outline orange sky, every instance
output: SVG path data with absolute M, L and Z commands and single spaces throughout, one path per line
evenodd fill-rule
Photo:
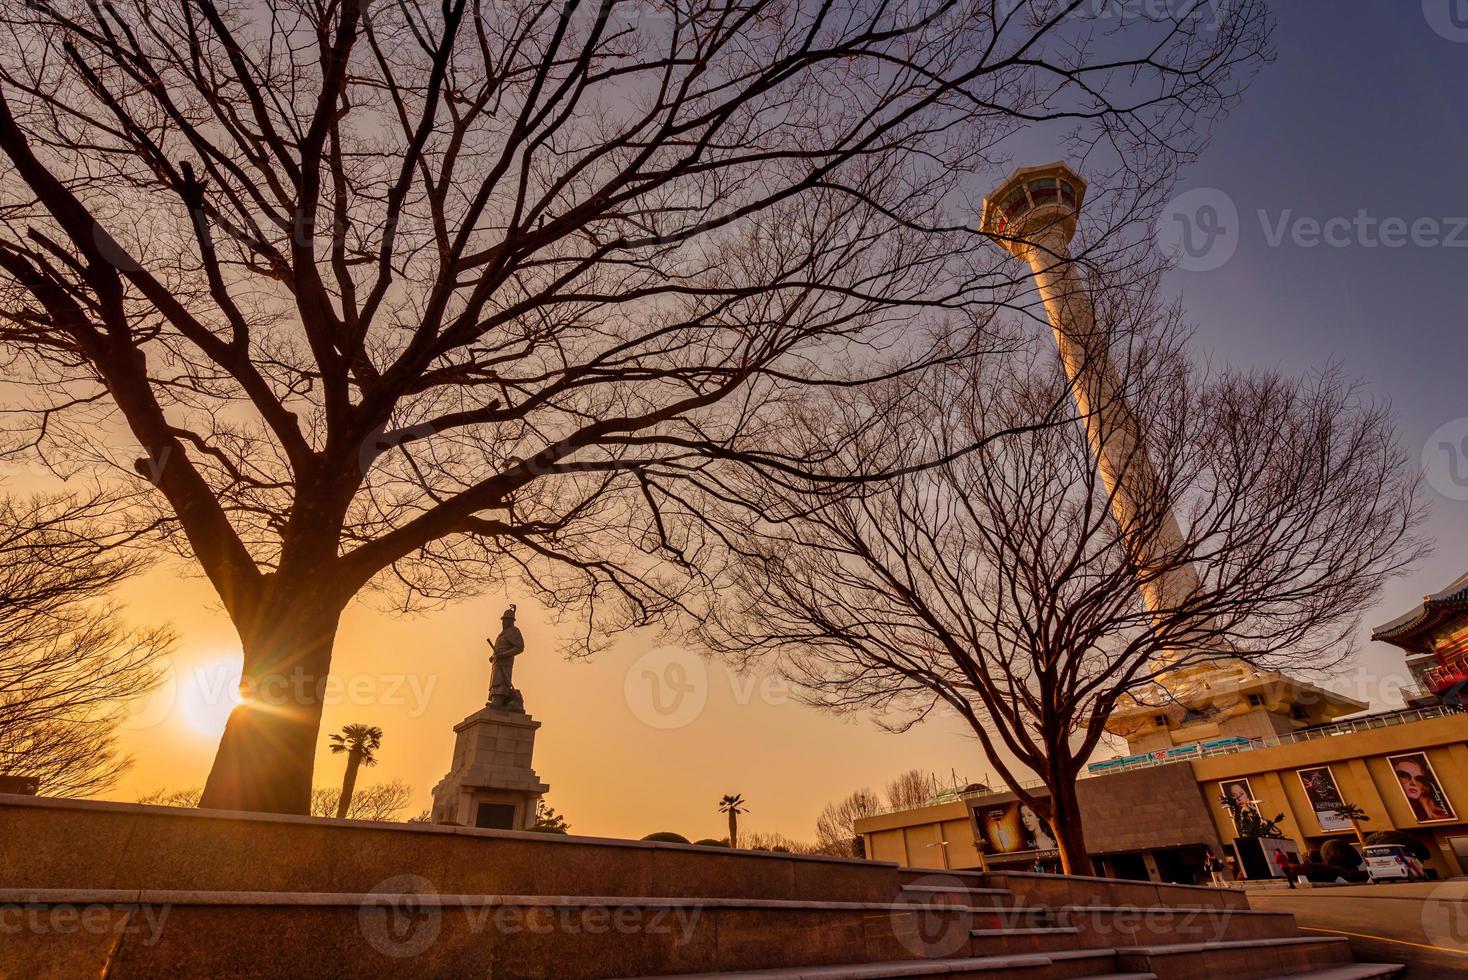
M 547 801 L 567 816 L 575 833 L 632 838 L 667 829 L 695 838 L 727 834 L 726 818 L 716 811 L 720 795 L 742 792 L 751 807 L 742 829 L 775 831 L 813 840 L 815 816 L 826 803 L 863 784 L 879 788 L 898 771 L 915 766 L 982 780 L 988 770 L 976 745 L 952 719 L 900 736 L 884 733 L 865 719 L 837 719 L 794 702 L 774 677 L 742 676 L 650 637 L 631 636 L 591 660 L 566 661 L 557 651 L 557 631 L 538 604 L 515 595 L 527 652 L 516 660 L 515 678 L 532 716 L 543 723 L 535 748 L 535 768 L 551 788 Z M 339 785 L 343 759 L 326 751 L 326 734 L 349 722 L 375 723 L 385 732 L 379 765 L 363 773 L 358 785 L 399 777 L 415 790 L 411 814 L 429 805 L 432 786 L 447 770 L 453 745 L 452 725 L 484 705 L 489 679 L 487 636 L 497 631 L 504 593 L 471 600 L 428 615 L 402 618 L 358 601 L 344 615 L 333 667 L 338 693 L 326 709 L 316 763 L 317 785 Z M 181 637 L 168 685 L 137 713 L 122 732 L 121 745 L 137 762 L 109 797 L 128 801 L 155 788 L 202 785 L 219 735 L 200 727 L 222 721 L 221 694 L 230 688 L 223 664 L 238 671 L 239 643 L 205 580 L 162 568 L 129 585 L 121 596 L 134 623 L 172 620 Z
M 515 684 L 524 692 L 528 711 L 544 724 L 536 740 L 535 768 L 551 788 L 548 801 L 567 816 L 575 833 L 632 838 L 667 829 L 695 839 L 727 833 L 716 802 L 725 793 L 743 793 L 751 808 L 740 827 L 811 839 L 820 808 L 861 785 L 878 789 L 896 773 L 912 767 L 984 781 L 992 771 L 973 740 L 952 716 L 933 720 L 902 736 L 887 734 L 865 719 L 839 719 L 794 702 L 775 678 L 742 676 L 650 637 L 630 636 L 593 660 L 568 662 L 557 651 L 557 632 L 541 608 L 518 594 L 519 622 L 528 650 L 516 662 Z M 408 619 L 358 601 L 344 615 L 333 670 L 340 686 L 325 712 L 316 765 L 317 785 L 338 785 L 343 761 L 325 750 L 326 734 L 349 722 L 376 724 L 385 731 L 379 766 L 364 772 L 359 785 L 400 777 L 415 791 L 409 815 L 429 806 L 432 785 L 445 774 L 453 746 L 452 725 L 484 704 L 489 678 L 487 636 L 496 631 L 506 599 L 502 592 Z M 238 671 L 239 643 L 204 579 L 180 574 L 178 566 L 158 568 L 123 589 L 129 619 L 140 624 L 171 620 L 181 637 L 172 665 L 173 680 L 125 727 L 120 742 L 138 761 L 109 797 L 129 801 L 154 788 L 201 786 L 214 752 L 224 710 L 218 703 L 229 686 L 226 664 Z M 1387 646 L 1372 643 L 1351 679 L 1331 686 L 1386 704 L 1403 678 L 1400 656 Z

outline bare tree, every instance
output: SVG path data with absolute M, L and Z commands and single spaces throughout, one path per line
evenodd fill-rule
M 816 822 L 816 842 L 822 852 L 844 856 L 857 856 L 859 852 L 859 836 L 855 829 L 855 823 L 858 819 L 878 813 L 883 809 L 880 799 L 869 789 L 858 789 L 840 801 L 828 804 L 822 811 Z
M 311 816 L 390 822 L 399 820 L 411 800 L 411 788 L 402 780 L 391 780 L 384 783 L 372 784 L 354 792 L 345 813 L 340 812 L 341 789 L 329 787 L 319 787 L 312 790 Z
M 241 636 L 248 699 L 231 714 L 203 795 L 206 806 L 306 812 L 325 681 L 341 609 L 365 587 L 385 589 L 395 603 L 446 600 L 516 575 L 553 607 L 587 613 L 584 643 L 683 609 L 707 549 L 695 517 L 740 466 L 797 477 L 831 452 L 824 441 L 783 454 L 766 446 L 772 423 L 793 391 L 901 374 L 973 343 L 934 344 L 934 335 L 978 332 L 1013 274 L 973 231 L 971 173 L 992 173 L 1018 130 L 1043 127 L 1060 151 L 1092 160 L 1094 201 L 1110 201 L 1114 236 L 1093 235 L 1096 253 L 1126 247 L 1127 234 L 1268 50 L 1263 0 L 1206 5 L 1100 32 L 1087 0 L 1028 5 L 979 0 L 701 3 L 292 0 L 48 0 L 0 12 L 0 338 L 27 392 L 12 423 L 45 459 L 143 477 L 153 486 L 135 519 L 163 519 L 169 542 L 206 574 Z
M 816 845 L 795 839 L 777 831 L 758 831 L 744 832 L 741 836 L 742 849 L 747 850 L 799 854 L 814 854 L 825 853 Z
M 930 804 L 938 792 L 937 778 L 932 774 L 911 768 L 887 783 L 886 794 L 888 806 L 893 809 L 910 809 Z
M 111 787 L 132 762 L 115 748 L 116 731 L 131 702 L 152 690 L 161 679 L 157 659 L 171 648 L 172 636 L 166 629 L 130 633 L 121 622 L 118 608 L 104 604 L 109 591 L 141 568 L 139 556 L 114 549 L 120 543 L 98 530 L 97 521 L 111 503 L 104 495 L 85 498 L 46 496 L 23 499 L 0 496 L 0 773 L 37 778 L 42 795 L 89 796 Z
M 181 789 L 161 788 L 139 796 L 136 801 L 141 804 L 190 808 L 197 808 L 203 791 L 201 786 Z
M 948 457 L 958 446 L 979 446 L 942 464 L 838 496 L 765 492 L 757 516 L 726 540 L 748 542 L 708 639 L 734 657 L 774 657 L 810 701 L 837 710 L 872 710 L 899 731 L 944 704 L 967 722 L 1003 779 L 1054 830 L 1065 869 L 1084 873 L 1088 863 L 1074 784 L 1118 703 L 1163 703 L 1201 667 L 1240 662 L 1252 670 L 1326 670 L 1352 654 L 1360 615 L 1388 577 L 1420 552 L 1411 530 L 1420 517 L 1415 475 L 1394 440 L 1388 413 L 1331 372 L 1308 380 L 1202 369 L 1185 357 L 1174 318 L 1131 296 L 1098 313 L 1114 349 L 1123 396 L 1141 428 L 1138 448 L 1115 467 L 1132 498 L 1124 527 L 1098 471 L 1084 419 L 1066 418 L 1068 384 L 1048 343 L 1029 358 L 988 358 L 936 373 L 912 393 L 879 404 L 888 430 L 867 433 L 847 450 L 900 468 L 907 461 Z M 828 408 L 821 426 L 831 432 L 875 408 L 862 403 Z M 1197 583 L 1185 591 L 1148 588 L 1186 568 L 1197 574 Z

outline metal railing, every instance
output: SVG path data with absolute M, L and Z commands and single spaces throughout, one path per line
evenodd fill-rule
M 1468 655 L 1458 654 L 1442 661 L 1440 665 L 1423 671 L 1422 676 L 1423 683 L 1435 694 L 1462 682 L 1468 678 Z
M 1402 710 L 1334 723 L 1330 725 L 1307 729 L 1296 733 L 1258 740 L 1263 747 L 1296 743 L 1334 737 L 1355 732 L 1385 728 L 1464 713 L 1458 705 L 1444 704 L 1428 707 Z

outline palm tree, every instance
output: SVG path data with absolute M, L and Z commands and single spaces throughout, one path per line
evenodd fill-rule
M 341 731 L 330 735 L 332 753 L 347 753 L 348 757 L 337 812 L 337 818 L 345 818 L 351 803 L 359 765 L 374 766 L 377 761 L 374 753 L 380 746 L 383 733 L 379 727 L 359 724 L 346 724 Z
M 735 794 L 722 796 L 719 805 L 719 811 L 728 814 L 729 832 L 729 847 L 734 848 L 738 847 L 737 838 L 738 830 L 737 821 L 738 815 L 747 811 L 741 794 Z
M 1348 821 L 1356 835 L 1360 844 L 1365 845 L 1365 838 L 1359 823 L 1369 822 L 1370 818 L 1361 807 L 1352 803 L 1343 803 L 1333 810 L 1337 817 Z

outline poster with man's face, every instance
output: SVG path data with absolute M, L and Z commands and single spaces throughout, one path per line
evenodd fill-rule
M 1417 820 L 1423 823 L 1456 819 L 1456 815 L 1448 798 L 1437 778 L 1425 753 L 1418 752 L 1388 757 L 1388 762 L 1392 767 L 1401 789 Z
M 1322 830 L 1331 831 L 1350 829 L 1350 823 L 1338 815 L 1337 810 L 1344 803 L 1330 767 L 1317 767 L 1297 771 L 1304 790 Z
M 1046 824 L 1028 807 L 1016 801 L 975 807 L 975 815 L 979 830 L 981 850 L 986 854 L 1014 854 L 1037 851 L 1055 851 L 1056 844 Z

